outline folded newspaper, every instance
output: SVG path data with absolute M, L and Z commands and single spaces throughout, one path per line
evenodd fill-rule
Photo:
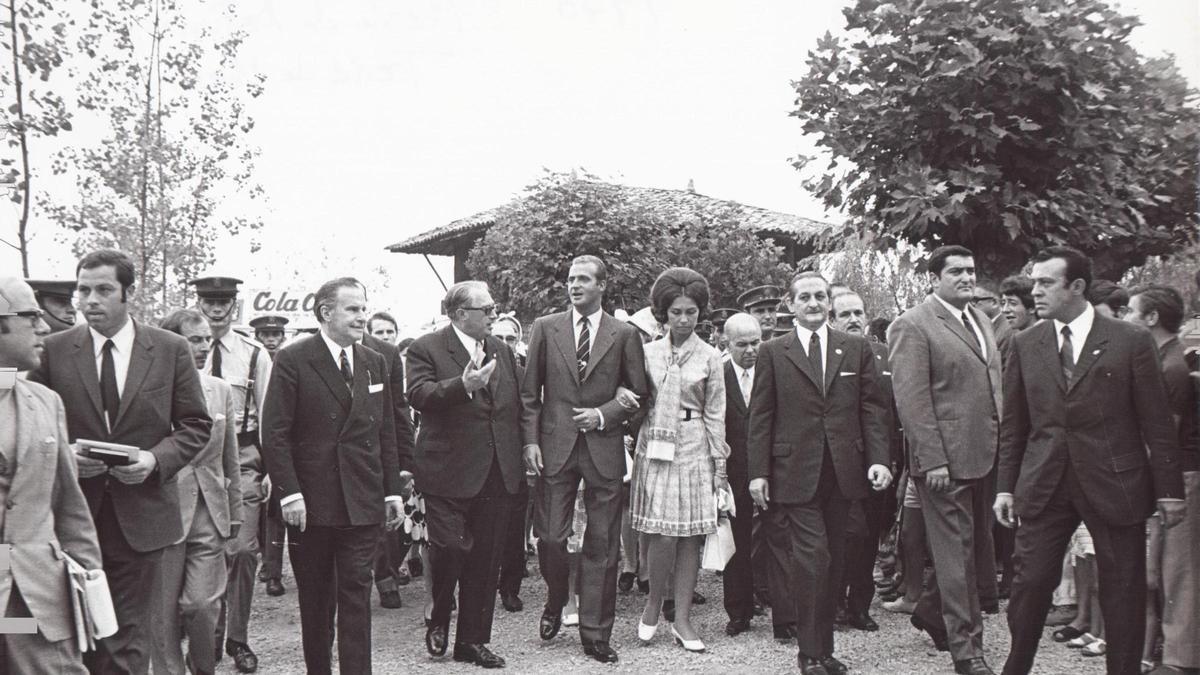
M 79 647 L 82 653 L 95 649 L 95 640 L 111 636 L 117 632 L 118 626 L 110 592 L 104 570 L 87 570 L 76 561 L 64 552 L 63 556 L 69 581 L 75 630 Z

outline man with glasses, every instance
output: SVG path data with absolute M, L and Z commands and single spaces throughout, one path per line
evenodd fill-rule
M 971 303 L 973 307 L 984 313 L 991 322 L 995 340 L 1002 357 L 1008 350 L 1008 346 L 1013 336 L 1013 330 L 1002 312 L 1002 303 L 997 292 L 997 288 L 991 281 L 978 281 L 972 293 Z
M 32 288 L 36 296 L 38 304 L 44 312 L 43 318 L 51 333 L 57 333 L 75 326 L 77 315 L 73 302 L 75 290 L 75 280 L 26 280 L 27 284 Z

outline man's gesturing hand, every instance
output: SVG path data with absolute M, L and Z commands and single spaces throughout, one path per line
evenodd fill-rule
M 755 504 L 762 510 L 767 510 L 767 504 L 769 500 L 769 488 L 767 478 L 756 478 L 750 481 L 749 490 L 750 494 Z
M 540 475 L 543 468 L 542 454 L 539 445 L 535 444 L 529 444 L 524 447 L 524 460 L 527 472 L 536 475 Z
M 285 524 L 292 526 L 298 527 L 302 533 L 306 527 L 306 509 L 304 499 L 301 497 L 282 506 L 282 514 Z
M 491 376 L 496 367 L 497 360 L 493 359 L 481 367 L 476 367 L 473 362 L 468 364 L 462 376 L 462 380 L 468 393 L 476 391 L 487 386 Z

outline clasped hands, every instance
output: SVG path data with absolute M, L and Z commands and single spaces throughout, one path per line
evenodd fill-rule
M 123 484 L 134 485 L 144 482 L 157 466 L 157 459 L 154 454 L 145 450 L 139 450 L 137 459 L 134 463 L 122 466 L 109 466 L 100 460 L 87 456 L 77 444 L 72 444 L 78 472 L 80 478 L 89 478 L 108 473 Z

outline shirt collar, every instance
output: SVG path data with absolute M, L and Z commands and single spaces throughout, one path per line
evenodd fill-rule
M 951 314 L 960 317 L 964 313 L 968 313 L 969 303 L 961 309 L 958 309 L 935 293 L 932 293 L 933 297 L 951 312 Z
M 329 337 L 325 331 L 323 326 L 318 332 L 321 338 L 324 342 L 334 361 L 340 365 L 340 355 L 344 349 L 347 353 L 348 359 L 353 367 L 353 344 L 346 347 L 340 346 Z
M 124 325 L 110 338 L 104 336 L 89 325 L 89 329 L 93 341 L 94 353 L 97 355 L 101 354 L 105 342 L 110 339 L 113 341 L 115 349 L 124 354 L 130 354 L 135 335 L 134 324 L 133 319 L 127 319 Z
M 453 324 L 450 325 L 467 352 L 468 358 L 474 358 L 477 343 L 481 345 L 483 341 L 474 338 L 468 335 Z
M 590 327 L 597 328 L 603 311 L 603 307 L 591 314 L 586 315 Z M 572 325 L 577 327 L 580 319 L 585 316 L 577 312 L 579 311 L 572 306 Z
M 230 329 L 220 338 L 214 341 L 214 345 L 218 343 L 224 346 L 227 351 L 232 352 L 233 346 L 237 337 L 232 329 Z
M 739 365 L 731 359 L 730 362 L 735 371 L 735 375 L 740 379 L 743 374 L 749 374 L 753 377 L 754 369 L 754 365 L 748 368 L 744 368 Z
M 1054 321 L 1055 330 L 1060 340 L 1063 326 L 1069 326 L 1073 340 L 1077 344 L 1082 345 L 1083 341 L 1089 333 L 1094 322 L 1095 312 L 1091 304 L 1087 303 L 1082 313 L 1069 323 L 1064 323 L 1056 319 Z
M 820 337 L 822 346 L 827 345 L 828 341 L 828 322 L 824 322 L 816 331 L 812 331 L 798 324 L 796 326 L 797 335 L 803 344 L 806 351 L 811 339 L 811 337 L 814 332 Z

